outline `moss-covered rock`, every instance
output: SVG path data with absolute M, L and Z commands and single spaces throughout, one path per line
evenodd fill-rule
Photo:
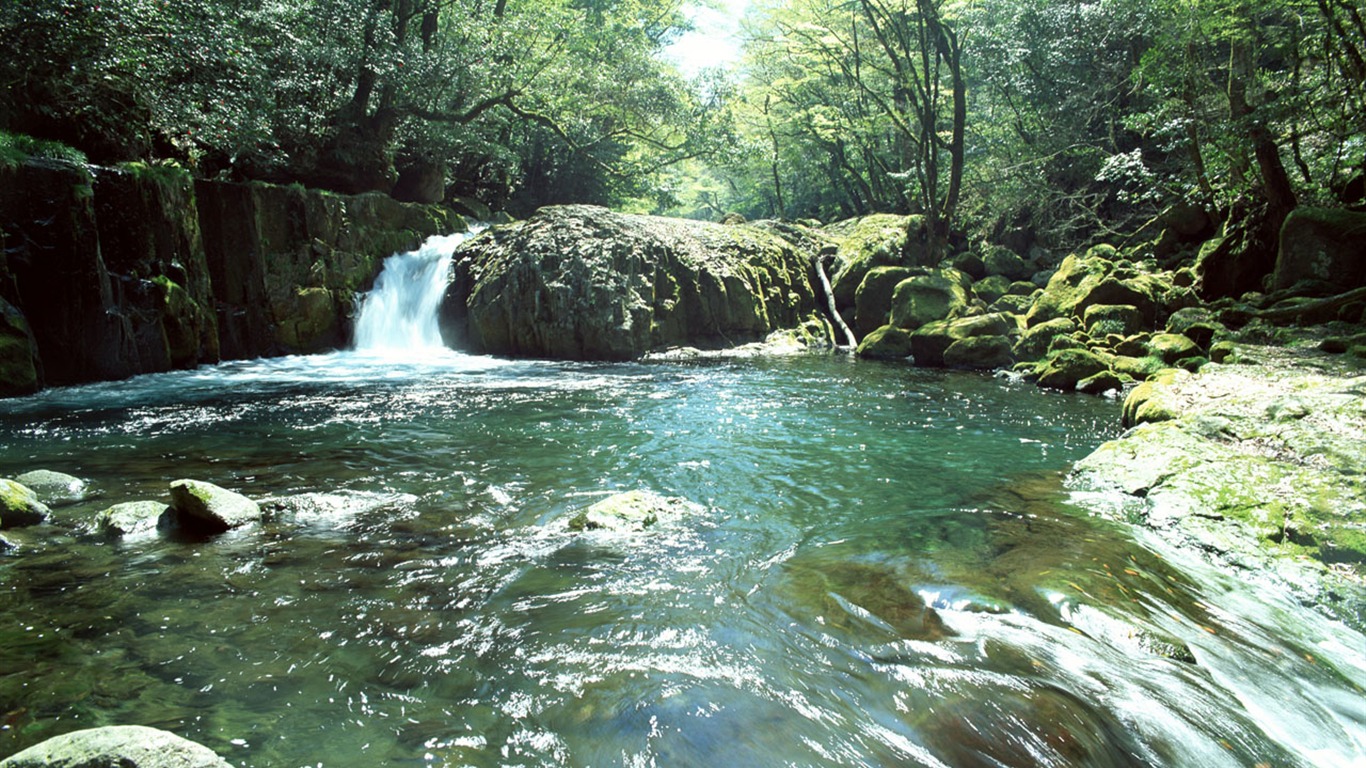
M 913 276 L 897 284 L 894 289 L 891 303 L 890 324 L 912 330 L 932 322 L 960 317 L 968 312 L 970 307 L 967 288 L 970 281 L 957 269 L 941 269 L 928 274 Z
M 1033 273 L 1033 269 L 1017 254 L 1002 246 L 989 246 L 984 249 L 981 257 L 986 275 L 991 276 L 1000 276 L 1012 281 L 1026 281 Z
M 913 276 L 913 270 L 905 267 L 875 267 L 869 271 L 859 286 L 855 295 L 855 318 L 854 329 L 860 338 L 889 322 L 894 292 L 899 283 Z
M 1100 395 L 1121 390 L 1125 384 L 1125 377 L 1112 370 L 1106 370 L 1081 380 L 1076 384 L 1076 391 L 1086 394 Z
M 1007 294 L 1012 286 L 1009 279 L 1000 275 L 992 275 L 975 282 L 972 287 L 972 292 L 976 298 L 985 304 L 991 304 Z
M 1025 320 L 1030 327 L 1060 317 L 1081 319 L 1087 307 L 1094 305 L 1131 305 L 1141 313 L 1145 327 L 1154 324 L 1159 309 L 1158 300 L 1163 288 L 1156 279 L 1148 275 L 1118 268 L 1112 259 L 1115 255 L 1113 249 L 1097 246 L 1083 256 L 1069 255 L 1048 282 L 1043 293 L 1034 303 Z
M 214 535 L 258 521 L 262 518 L 261 509 L 257 503 L 237 493 L 203 481 L 184 479 L 170 483 L 170 526 L 195 535 Z
M 1077 323 L 1070 318 L 1061 317 L 1034 325 L 1025 330 L 1015 344 L 1013 351 L 1016 358 L 1023 361 L 1040 360 L 1047 354 L 1055 339 L 1068 336 L 1078 329 Z
M 1123 407 L 1123 425 L 1127 428 L 1146 423 L 1155 423 L 1173 420 L 1180 417 L 1180 407 L 1178 399 L 1170 394 L 1172 385 L 1176 383 L 1185 372 L 1172 369 L 1165 369 L 1133 389 L 1125 399 Z
M 0 530 L 42 524 L 50 515 L 50 509 L 43 504 L 32 490 L 13 480 L 0 478 Z
M 1163 333 L 1153 335 L 1147 344 L 1151 355 L 1169 364 L 1173 364 L 1185 359 L 1199 356 L 1201 352 L 1199 346 L 1182 334 Z
M 928 263 L 928 251 L 907 248 L 907 231 L 924 232 L 923 217 L 915 216 L 909 217 L 886 214 L 875 214 L 826 228 L 840 237 L 834 274 L 831 279 L 834 297 L 841 310 L 854 305 L 857 289 L 871 269 L 882 266 L 934 266 Z
M 1081 381 L 1110 370 L 1108 363 L 1093 352 L 1083 349 L 1066 349 L 1052 354 L 1038 369 L 1038 386 L 1045 388 L 1066 391 L 1076 391 Z
M 990 314 L 949 320 L 936 321 L 920 327 L 911 334 L 912 353 L 918 366 L 942 367 L 947 364 L 946 353 L 957 342 L 967 339 L 986 337 L 998 339 L 1007 338 L 1019 330 L 1014 316 L 999 314 Z M 977 342 L 983 346 L 974 346 L 960 348 L 965 355 L 969 349 L 987 350 L 986 342 Z
M 456 253 L 452 282 L 442 306 L 443 333 L 453 346 L 475 352 L 571 359 L 632 359 L 668 347 L 726 348 L 763 339 L 776 330 L 798 327 L 817 309 L 807 256 L 786 240 L 765 228 L 622 214 L 592 206 L 543 207 L 533 218 L 494 229 L 464 244 Z
M 1127 337 L 1139 332 L 1143 327 L 1144 317 L 1137 307 L 1130 305 L 1110 305 L 1096 304 L 1086 307 L 1083 317 L 1083 326 L 1092 338 L 1104 338 L 1112 334 Z
M 1319 281 L 1332 284 L 1343 291 L 1366 285 L 1366 260 L 1363 256 L 1363 243 L 1366 239 L 1366 212 L 1300 206 L 1287 216 L 1280 231 L 1279 246 L 1271 286 L 1276 290 L 1288 289 L 1302 281 Z
M 893 325 L 886 325 L 871 332 L 860 342 L 856 354 L 860 357 L 873 359 L 896 360 L 904 359 L 912 354 L 911 332 Z
M 1361 534 L 1361 521 L 1366 514 L 1366 483 L 1361 474 L 1366 448 L 1360 436 L 1366 428 L 1366 381 L 1356 369 L 1299 351 L 1258 348 L 1250 354 L 1259 364 L 1205 367 L 1197 375 L 1171 370 L 1135 389 L 1125 401 L 1125 423 L 1134 428 L 1077 464 L 1075 480 L 1081 488 L 1119 491 L 1133 500 L 1115 512 L 1160 531 L 1164 538 L 1211 555 L 1225 568 L 1245 569 L 1262 579 L 1285 580 L 1302 600 L 1318 605 L 1325 613 L 1360 627 L 1366 614 L 1366 543 Z
M 1015 363 L 1010 339 L 1005 336 L 975 336 L 954 341 L 943 353 L 944 365 L 950 368 L 972 370 L 993 370 L 1009 368 Z

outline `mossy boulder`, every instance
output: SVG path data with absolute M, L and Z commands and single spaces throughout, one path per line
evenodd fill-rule
M 1301 206 L 1286 217 L 1280 232 L 1279 245 L 1272 281 L 1273 290 L 1287 289 L 1305 280 L 1329 283 L 1344 291 L 1366 285 L 1366 212 Z
M 50 515 L 50 509 L 40 501 L 34 491 L 13 480 L 0 478 L 0 530 L 42 524 Z
M 887 325 L 877 329 L 865 336 L 858 346 L 856 354 L 860 357 L 873 359 L 896 360 L 904 359 L 912 354 L 911 332 L 893 325 Z
M 884 266 L 871 269 L 860 284 L 855 295 L 855 317 L 854 330 L 861 337 L 888 323 L 891 311 L 894 291 L 901 282 L 913 276 L 914 270 L 904 267 L 888 267 Z
M 1081 380 L 1076 384 L 1076 391 L 1086 394 L 1100 395 L 1120 390 L 1124 387 L 1126 380 L 1124 376 L 1112 370 L 1106 370 Z
M 571 531 L 588 531 L 599 530 L 623 533 L 638 533 L 662 523 L 673 522 L 703 510 L 700 505 L 682 498 L 664 496 L 651 491 L 635 490 L 607 497 L 593 504 L 570 519 L 568 525 Z
M 1068 337 L 1078 329 L 1077 323 L 1072 319 L 1067 317 L 1059 317 L 1030 327 L 1024 331 L 1016 342 L 1013 351 L 1017 359 L 1027 361 L 1041 360 L 1049 351 L 1055 339 Z
M 762 340 L 774 331 L 801 326 L 817 308 L 808 257 L 786 239 L 765 228 L 622 214 L 593 206 L 558 206 L 540 209 L 531 219 L 498 227 L 463 244 L 455 253 L 452 281 L 441 306 L 442 333 L 452 346 L 478 353 L 569 359 L 627 360 L 670 347 L 726 348 Z
M 1148 342 L 1149 351 L 1151 355 L 1169 364 L 1173 364 L 1184 359 L 1201 356 L 1201 350 L 1195 342 L 1181 334 L 1164 333 L 1154 335 Z
M 943 353 L 944 367 L 969 370 L 992 370 L 1008 368 L 1015 362 L 1010 339 L 1004 336 L 975 336 L 954 341 Z
M 1011 286 L 1009 279 L 1000 275 L 992 275 L 975 282 L 972 287 L 972 292 L 976 298 L 985 304 L 991 304 L 1007 294 Z
M 969 311 L 970 306 L 967 288 L 971 283 L 963 273 L 955 269 L 940 269 L 929 273 L 910 277 L 895 286 L 891 301 L 890 324 L 912 330 L 932 322 L 960 317 Z
M 1177 419 L 1181 414 L 1179 402 L 1172 392 L 1172 386 L 1185 376 L 1185 372 L 1172 369 L 1165 369 L 1150 380 L 1142 383 L 1133 389 L 1125 399 L 1123 407 L 1123 425 L 1128 428 L 1145 423 L 1155 423 Z
M 854 305 L 857 289 L 870 270 L 880 266 L 899 266 L 903 267 L 930 266 L 928 248 L 917 246 L 926 241 L 924 218 L 920 216 L 902 216 L 887 214 L 875 214 L 830 226 L 826 229 L 840 238 L 835 263 L 835 270 L 831 280 L 834 297 L 841 310 Z M 907 232 L 912 233 L 910 242 L 915 245 L 908 247 Z
M 1045 388 L 1066 391 L 1077 391 L 1079 382 L 1110 370 L 1108 363 L 1093 352 L 1083 349 L 1066 349 L 1052 354 L 1038 369 L 1038 386 Z
M 170 526 L 192 534 L 209 535 L 221 533 L 261 520 L 262 512 L 257 503 L 240 494 L 203 481 L 184 479 L 170 483 Z
M 1092 338 L 1100 339 L 1112 335 L 1128 337 L 1142 330 L 1144 322 L 1143 314 L 1134 305 L 1112 305 L 1097 304 L 1086 307 L 1083 316 L 1083 326 Z
M 1002 246 L 987 246 L 981 256 L 985 273 L 989 276 L 1000 276 L 1012 281 L 1026 281 L 1033 273 L 1033 269 L 1017 254 Z
M 948 364 L 946 354 L 955 343 L 972 338 L 1006 339 L 1019 329 L 1013 316 L 1001 314 L 989 314 L 950 320 L 936 321 L 920 327 L 911 334 L 912 353 L 918 366 L 942 367 Z M 959 348 L 965 362 L 969 349 L 978 352 L 985 351 L 996 344 L 992 342 L 978 342 Z
M 1113 260 L 1116 254 L 1113 249 L 1097 246 L 1083 256 L 1069 255 L 1050 279 L 1025 318 L 1030 327 L 1061 317 L 1082 319 L 1087 308 L 1094 305 L 1131 305 L 1139 311 L 1145 326 L 1152 326 L 1159 311 L 1158 298 L 1162 292 L 1162 286 L 1154 277 L 1127 269 L 1120 269 Z

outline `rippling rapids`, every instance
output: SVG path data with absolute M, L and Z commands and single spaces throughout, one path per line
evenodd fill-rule
M 0 477 L 45 467 L 90 479 L 102 498 L 54 510 L 53 523 L 5 533 L 20 549 L 0 558 L 0 757 L 64 731 L 106 724 L 152 724 L 206 744 L 240 768 L 294 766 L 1326 766 L 1362 764 L 1366 738 L 1364 638 L 1276 593 L 1142 547 L 1124 527 L 1096 520 L 1066 505 L 1060 473 L 1114 432 L 1116 405 L 973 376 L 823 357 L 603 365 L 507 361 L 429 350 L 418 359 L 371 352 L 236 363 L 0 401 Z M 262 500 L 270 521 L 208 540 L 102 539 L 86 529 L 95 512 L 117 501 L 167 498 L 168 482 L 183 477 L 207 480 Z M 641 533 L 570 532 L 565 519 L 608 494 L 641 488 L 698 502 L 702 511 Z

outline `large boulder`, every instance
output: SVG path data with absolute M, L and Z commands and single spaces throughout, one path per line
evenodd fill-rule
M 911 333 L 905 329 L 890 325 L 886 325 L 875 330 L 863 338 L 858 347 L 856 353 L 860 357 L 872 359 L 893 360 L 904 359 L 912 354 Z
M 45 521 L 50 515 L 50 509 L 41 502 L 32 490 L 14 480 L 0 479 L 0 530 L 39 524 Z
M 979 353 L 987 354 L 993 349 L 999 349 L 999 341 L 1004 341 L 1009 346 L 1008 337 L 1016 332 L 1018 327 L 1014 316 L 1000 314 L 991 314 L 933 322 L 916 329 L 911 335 L 912 353 L 918 366 L 941 367 L 951 364 L 947 352 L 957 343 L 966 339 L 985 338 L 992 340 L 959 347 L 959 353 L 953 359 L 954 363 L 964 365 L 977 358 Z
M 1292 211 L 1286 219 L 1280 233 L 1279 248 L 1271 287 L 1276 290 L 1287 289 L 1304 280 L 1329 283 L 1344 291 L 1366 285 L 1366 212 L 1303 207 Z
M 892 305 L 894 291 L 901 282 L 913 276 L 914 272 L 911 268 L 882 266 L 874 268 L 867 273 L 857 290 L 855 296 L 855 316 L 854 329 L 857 335 L 861 338 L 888 323 Z
M 109 726 L 71 732 L 47 740 L 0 761 L 0 768 L 232 768 L 230 764 L 208 748 L 166 731 L 137 725 L 131 726 Z
M 834 298 L 841 311 L 854 305 L 856 292 L 871 269 L 882 266 L 931 266 L 928 248 L 908 247 L 907 232 L 913 232 L 912 245 L 924 242 L 925 220 L 919 216 L 906 217 L 889 214 L 875 214 L 826 228 L 841 238 L 836 255 L 835 271 L 831 279 Z
M 1098 245 L 1083 256 L 1069 255 L 1049 280 L 1043 292 L 1034 303 L 1026 317 L 1026 322 L 1031 327 L 1060 317 L 1082 319 L 1087 308 L 1094 305 L 1131 305 L 1139 311 L 1146 326 L 1152 326 L 1157 318 L 1162 288 L 1155 279 L 1116 264 L 1117 255 L 1113 248 Z
M 721 348 L 764 339 L 774 330 L 798 327 L 817 311 L 808 258 L 791 243 L 768 230 L 748 225 L 730 225 L 616 213 L 594 206 L 557 206 L 542 209 L 528 220 L 494 228 L 457 250 L 452 280 L 441 309 L 442 332 L 450 345 L 473 352 L 569 359 L 631 360 L 657 349 L 678 346 Z
M 1057 352 L 1039 367 L 1038 386 L 1045 388 L 1066 391 L 1075 391 L 1083 380 L 1089 379 L 1110 370 L 1108 363 L 1093 352 L 1082 349 L 1065 349 Z
M 967 289 L 971 283 L 965 274 L 956 269 L 939 269 L 929 274 L 913 276 L 897 284 L 893 292 L 891 304 L 890 324 L 912 330 L 932 322 L 957 318 L 967 313 L 970 307 Z
M 171 506 L 169 511 L 173 516 L 175 527 L 190 533 L 211 535 L 228 531 L 260 520 L 263 515 L 258 504 L 242 495 L 207 482 L 187 479 L 173 481 L 170 486 Z

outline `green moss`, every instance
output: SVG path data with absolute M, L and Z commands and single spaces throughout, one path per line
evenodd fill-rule
M 59 142 L 35 138 L 30 136 L 0 130 L 0 167 L 14 167 L 20 165 L 30 158 L 42 158 L 58 160 L 84 165 L 88 162 L 83 152 Z

